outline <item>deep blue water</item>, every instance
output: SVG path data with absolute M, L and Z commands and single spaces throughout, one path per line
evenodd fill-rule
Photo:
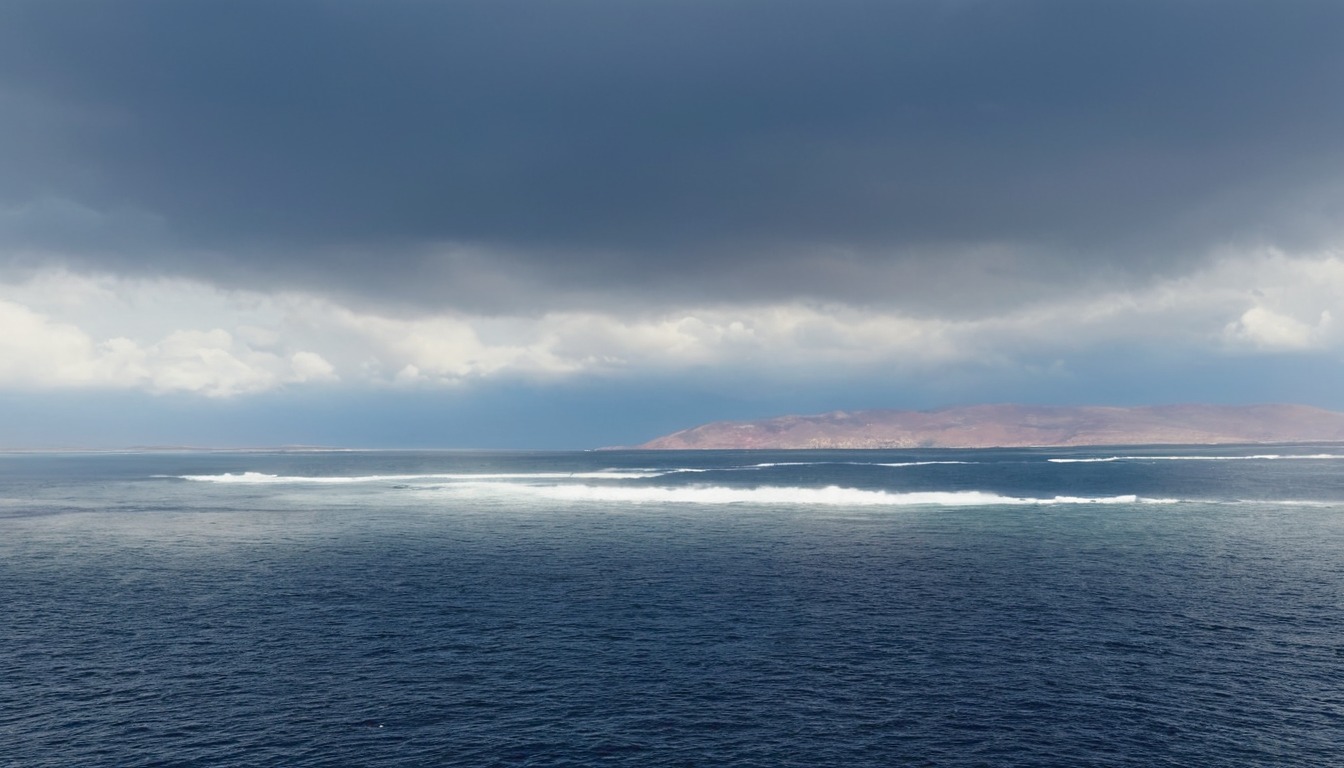
M 516 453 L 420 452 L 0 455 L 0 764 L 19 766 L 582 766 L 1323 766 L 1344 762 L 1344 447 L 735 453 Z

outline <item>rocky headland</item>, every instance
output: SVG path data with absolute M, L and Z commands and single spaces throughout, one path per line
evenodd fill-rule
M 635 447 L 642 449 L 813 449 L 958 448 L 1188 444 L 1344 442 L 1344 414 L 1308 406 L 1280 404 L 1233 406 L 1187 404 L 1142 407 L 1066 406 L 1032 406 L 1000 404 L 950 408 L 928 411 L 877 410 L 841 411 L 809 416 L 788 416 L 752 421 L 711 423 L 672 433 Z

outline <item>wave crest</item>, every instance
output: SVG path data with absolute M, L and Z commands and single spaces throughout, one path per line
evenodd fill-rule
M 659 477 L 678 470 L 602 470 L 578 472 L 490 473 L 436 473 L 336 476 L 287 476 L 255 472 L 229 473 L 205 475 L 179 475 L 179 479 L 191 481 L 225 484 L 342 484 L 384 482 L 449 481 L 520 480 L 589 479 L 643 479 Z
M 556 501 L 643 504 L 747 505 L 801 506 L 944 506 L 949 507 L 1023 505 L 1174 503 L 1176 499 L 1149 499 L 1130 494 L 1102 497 L 1053 496 L 1048 498 L 1016 497 L 981 491 L 950 491 L 894 492 L 835 486 L 818 487 L 764 486 L 749 488 L 718 486 L 695 486 L 675 487 L 657 486 L 519 485 L 496 483 L 481 483 L 470 486 L 477 490 L 517 493 Z M 443 489 L 464 488 L 469 486 L 446 486 Z
M 1046 460 L 1052 463 L 1101 463 L 1125 461 L 1230 461 L 1253 460 L 1321 460 L 1344 459 L 1344 455 L 1338 454 L 1283 455 L 1279 454 L 1259 454 L 1244 456 L 1214 456 L 1144 455 L 1122 455 L 1106 457 L 1072 458 L 1051 458 Z

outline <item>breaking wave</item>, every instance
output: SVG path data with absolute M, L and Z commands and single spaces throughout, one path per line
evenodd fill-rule
M 652 487 L 576 485 L 523 485 L 500 483 L 476 483 L 469 486 L 445 486 L 444 489 L 465 489 L 523 494 L 556 501 L 717 505 L 892 506 L 956 506 L 1091 504 L 1174 504 L 1180 500 L 1137 497 L 1133 494 L 1101 497 L 1057 496 L 1047 498 L 1017 497 L 982 491 L 950 491 L 894 492 L 834 486 L 816 488 L 779 486 L 747 488 L 720 486 Z
M 426 494 L 430 497 L 509 497 L 571 503 L 589 503 L 769 506 L 856 507 L 975 507 L 1008 506 L 1201 504 L 1266 504 L 1284 506 L 1329 506 L 1338 502 L 1297 499 L 1203 499 L 1151 497 L 1136 494 L 1023 496 L 976 490 L 893 491 L 832 485 L 811 487 L 787 485 L 736 486 L 699 484 L 683 485 L 645 485 L 606 481 L 644 480 L 680 473 L 675 469 L 606 470 L 581 472 L 376 474 L 347 476 L 298 476 L 249 472 L 202 475 L 158 476 L 225 485 L 304 485 L 312 487 L 388 483 L 387 491 Z
M 1101 463 L 1127 461 L 1229 461 L 1252 460 L 1321 460 L 1344 459 L 1343 454 L 1312 454 L 1306 455 L 1284 454 L 1258 454 L 1242 456 L 1203 456 L 1191 455 L 1187 456 L 1173 455 L 1122 455 L 1106 457 L 1078 458 L 1051 458 L 1046 461 L 1053 463 Z
M 875 464 L 874 466 L 895 467 L 906 467 L 917 466 L 940 465 L 973 464 L 981 462 L 960 461 L 950 460 L 929 460 L 925 461 L 900 462 Z
M 776 462 L 769 462 L 730 468 L 734 469 L 760 469 L 780 467 L 807 466 L 868 466 L 891 467 L 902 467 L 947 464 L 973 464 L 978 462 L 951 460 L 926 460 L 925 461 L 893 462 L 830 461 Z
M 893 467 L 919 466 L 933 464 L 965 464 L 974 462 L 954 461 L 917 461 L 894 463 L 842 462 L 780 462 L 718 468 L 650 467 L 628 469 L 622 468 L 568 472 L 559 471 L 498 473 L 446 473 L 378 474 L 349 476 L 299 475 L 282 475 L 248 471 L 236 473 L 177 475 L 178 480 L 224 484 L 348 484 L 387 482 L 464 482 L 497 480 L 510 481 L 555 480 L 626 480 L 649 479 L 674 475 L 724 471 L 758 470 L 779 467 L 841 465 Z
M 446 481 L 519 480 L 589 479 L 641 479 L 659 477 L 679 470 L 602 470 L 579 472 L 493 473 L 438 473 L 343 476 L 288 476 L 255 472 L 229 473 L 205 475 L 181 475 L 176 477 L 190 481 L 229 484 L 341 484 L 387 482 Z

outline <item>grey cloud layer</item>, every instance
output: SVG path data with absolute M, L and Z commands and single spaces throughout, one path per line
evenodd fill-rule
M 1227 243 L 1321 249 L 1332 241 L 1344 203 L 1343 5 L 1336 2 L 923 2 L 638 0 L 429 2 L 61 2 L 12 0 L 0 8 L 0 234 L 11 251 L 51 248 L 78 262 L 119 271 L 166 271 L 243 284 L 282 284 L 394 299 L 510 309 L 548 293 L 580 303 L 606 295 L 703 301 L 802 297 L 978 306 L 1003 289 L 1016 296 L 1097 279 L 1134 279 L 1181 270 Z

